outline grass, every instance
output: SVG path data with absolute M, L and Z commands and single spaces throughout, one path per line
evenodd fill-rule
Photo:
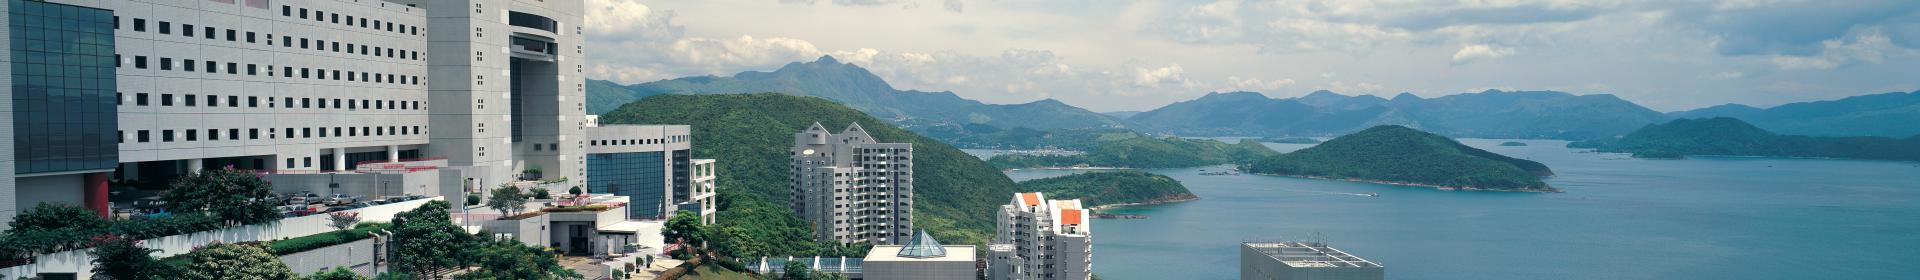
M 703 265 L 698 267 L 693 271 L 678 279 L 689 280 L 748 280 L 757 279 L 744 272 L 737 272 L 728 270 L 716 265 Z

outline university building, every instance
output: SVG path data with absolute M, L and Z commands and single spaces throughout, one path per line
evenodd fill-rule
M 276 191 L 359 189 L 341 184 L 379 184 L 374 196 L 402 194 L 455 195 L 518 180 L 587 179 L 584 97 L 582 1 L 497 0 L 9 0 L 5 6 L 6 56 L 7 97 L 0 102 L 0 168 L 12 171 L 0 173 L 0 224 L 40 202 L 76 204 L 107 212 L 109 185 L 161 184 L 194 171 L 215 168 L 244 169 L 277 176 L 321 174 L 345 175 L 377 166 L 385 172 L 436 174 L 389 180 L 276 180 Z
M 988 245 L 987 280 L 1092 279 L 1091 211 L 1083 209 L 1079 200 L 1047 200 L 1043 193 L 1016 193 L 1009 204 L 1001 206 L 997 220 L 996 238 Z
M 880 143 L 855 122 L 838 134 L 830 132 L 817 122 L 802 131 L 794 134 L 795 144 L 791 149 L 793 198 L 791 206 L 798 216 L 812 225 L 817 240 L 847 243 L 867 242 L 878 245 L 898 245 L 912 236 L 912 143 Z

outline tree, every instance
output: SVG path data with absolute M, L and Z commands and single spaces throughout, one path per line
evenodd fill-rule
M 275 209 L 271 185 L 254 174 L 228 169 L 226 170 L 209 170 L 176 179 L 162 197 L 172 209 L 183 212 L 206 211 L 224 220 L 246 224 L 253 224 L 277 220 L 281 216 Z
M 782 279 L 787 280 L 812 280 L 810 268 L 806 264 L 799 261 L 787 261 L 783 268 Z
M 706 241 L 708 236 L 697 214 L 689 211 L 679 211 L 662 227 L 662 236 L 667 240 L 677 240 L 684 241 L 689 249 L 690 254 L 693 248 Z
M 533 199 L 551 199 L 551 196 L 548 190 L 544 188 L 535 188 L 530 190 Z
M 486 203 L 487 207 L 501 212 L 507 216 L 510 216 L 524 209 L 525 204 L 528 199 L 522 191 L 516 187 L 509 185 L 504 185 L 493 190 L 489 199 Z
M 477 205 L 481 203 L 481 195 L 477 194 L 467 194 L 466 201 L 465 205 L 469 206 L 469 207 L 473 205 Z
M 569 189 L 568 193 L 572 195 L 577 196 L 584 194 L 584 190 L 579 186 L 574 186 Z
M 357 213 L 351 212 L 333 212 L 329 214 L 329 226 L 339 230 L 343 230 L 352 229 L 354 225 L 358 224 L 361 220 Z
M 436 276 L 464 265 L 461 261 L 472 238 L 460 227 L 451 222 L 448 210 L 451 206 L 443 201 L 431 201 L 415 209 L 397 214 L 393 222 L 394 252 L 396 256 L 393 262 L 396 268 L 415 276 Z
M 235 244 L 217 243 L 193 252 L 187 256 L 193 261 L 175 273 L 180 279 L 191 280 L 241 279 L 246 280 L 292 279 L 298 276 L 274 255 L 258 244 Z
M 94 250 L 89 253 L 95 258 L 91 263 L 95 266 L 91 271 L 96 274 L 96 278 L 119 280 L 150 279 L 160 279 L 159 275 L 163 275 L 165 271 L 169 270 L 166 265 L 153 258 L 151 254 L 159 250 L 141 247 L 138 240 L 116 235 L 108 235 L 94 238 L 93 243 Z
M 21 212 L 8 224 L 11 228 L 6 232 L 13 233 L 28 231 L 38 231 L 72 229 L 85 233 L 100 232 L 107 230 L 109 222 L 101 218 L 99 214 L 77 206 L 64 204 L 52 204 L 43 202 L 30 209 Z
M 306 278 L 308 280 L 366 280 L 370 278 L 361 276 L 356 273 L 343 267 L 337 267 L 333 269 L 321 270 Z
M 558 263 L 553 253 L 543 247 L 526 245 L 515 240 L 507 239 L 488 239 L 484 245 L 476 249 L 473 260 L 476 267 L 472 270 L 455 276 L 455 279 L 522 279 L 537 280 L 579 278 L 583 276 Z

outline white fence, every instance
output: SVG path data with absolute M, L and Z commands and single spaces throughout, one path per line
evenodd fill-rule
M 142 240 L 143 247 L 159 250 L 153 257 L 161 258 L 188 253 L 193 249 L 216 241 L 226 243 L 277 240 L 301 237 L 334 231 L 327 214 L 317 214 L 301 217 L 287 218 L 274 223 L 243 226 Z M 88 253 L 92 249 L 60 252 L 38 256 L 35 263 L 16 267 L 0 268 L 0 274 L 8 278 L 37 275 L 43 273 L 73 273 L 80 279 L 91 279 L 92 258 Z M 358 212 L 363 222 L 388 222 L 398 213 L 414 209 L 432 200 L 442 200 L 442 196 L 346 211 Z

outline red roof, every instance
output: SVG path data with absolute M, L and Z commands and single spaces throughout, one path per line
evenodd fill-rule
M 1067 225 L 1079 225 L 1084 221 L 1083 210 L 1077 209 L 1064 209 L 1066 210 L 1061 210 L 1062 224 Z
M 1040 204 L 1040 200 L 1038 197 L 1038 193 L 1020 193 L 1019 196 L 1024 203 L 1028 206 L 1034 206 Z

